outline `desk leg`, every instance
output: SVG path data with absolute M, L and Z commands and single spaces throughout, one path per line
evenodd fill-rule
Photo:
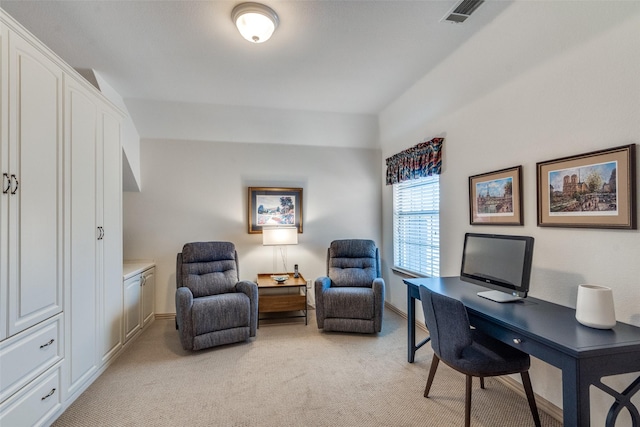
M 415 299 L 411 295 L 409 287 L 407 287 L 407 297 L 408 333 L 408 362 L 413 363 L 414 361 L 416 348 L 415 345 Z
M 590 383 L 588 373 L 581 373 L 579 361 L 572 365 L 562 369 L 563 397 L 563 425 L 566 427 L 590 427 L 590 404 L 589 389 Z
M 640 427 L 640 413 L 631 400 L 631 399 L 640 389 L 640 377 L 637 377 L 623 392 L 619 392 L 603 383 L 600 378 L 592 384 L 616 399 L 610 408 L 608 412 L 605 424 L 606 427 L 614 427 L 618 416 L 623 409 L 627 409 L 631 417 L 633 427 Z
M 413 363 L 415 359 L 415 352 L 424 345 L 430 341 L 430 337 L 428 337 L 416 345 L 415 342 L 415 303 L 416 299 L 412 296 L 410 288 L 408 286 L 407 291 L 407 296 L 408 336 L 408 362 Z

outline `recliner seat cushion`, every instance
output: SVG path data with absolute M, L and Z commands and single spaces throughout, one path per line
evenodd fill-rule
M 353 287 L 341 287 L 339 288 L 330 288 L 324 291 L 323 295 L 324 301 L 324 310 L 326 318 L 366 319 L 372 319 L 374 316 L 374 295 L 371 288 Z
M 192 317 L 195 336 L 211 332 L 240 327 L 248 327 L 250 323 L 250 301 L 246 294 L 239 293 L 224 294 L 198 298 L 193 300 Z

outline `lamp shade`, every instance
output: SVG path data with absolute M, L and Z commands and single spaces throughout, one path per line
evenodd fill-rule
M 576 307 L 576 318 L 578 322 L 586 326 L 598 329 L 611 329 L 616 323 L 615 314 L 612 291 L 610 288 L 601 286 L 581 284 L 578 288 Z
M 253 43 L 261 43 L 267 41 L 271 36 L 279 24 L 279 18 L 275 11 L 267 6 L 259 3 L 248 2 L 237 5 L 232 12 L 232 19 L 243 38 Z
M 284 245 L 294 245 L 298 244 L 298 233 L 296 227 L 268 227 L 264 226 L 262 230 L 263 240 L 263 246 Z

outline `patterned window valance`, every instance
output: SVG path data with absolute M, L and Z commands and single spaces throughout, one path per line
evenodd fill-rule
M 394 155 L 386 159 L 387 170 L 386 175 L 386 184 L 390 185 L 409 180 L 440 174 L 441 166 L 442 145 L 445 138 L 434 138 L 429 141 L 420 143 L 408 149 Z

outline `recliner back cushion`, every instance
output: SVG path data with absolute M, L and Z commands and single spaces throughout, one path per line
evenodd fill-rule
M 377 250 L 375 244 L 372 240 L 338 240 L 332 242 L 329 249 L 329 253 L 328 274 L 332 281 L 332 286 L 339 287 L 371 287 L 373 280 L 378 277 L 377 272 Z
M 236 266 L 236 253 L 234 243 L 226 242 L 200 242 L 187 244 L 183 247 L 182 256 L 182 284 L 190 289 L 195 298 L 229 292 L 233 292 L 238 281 L 238 274 Z

